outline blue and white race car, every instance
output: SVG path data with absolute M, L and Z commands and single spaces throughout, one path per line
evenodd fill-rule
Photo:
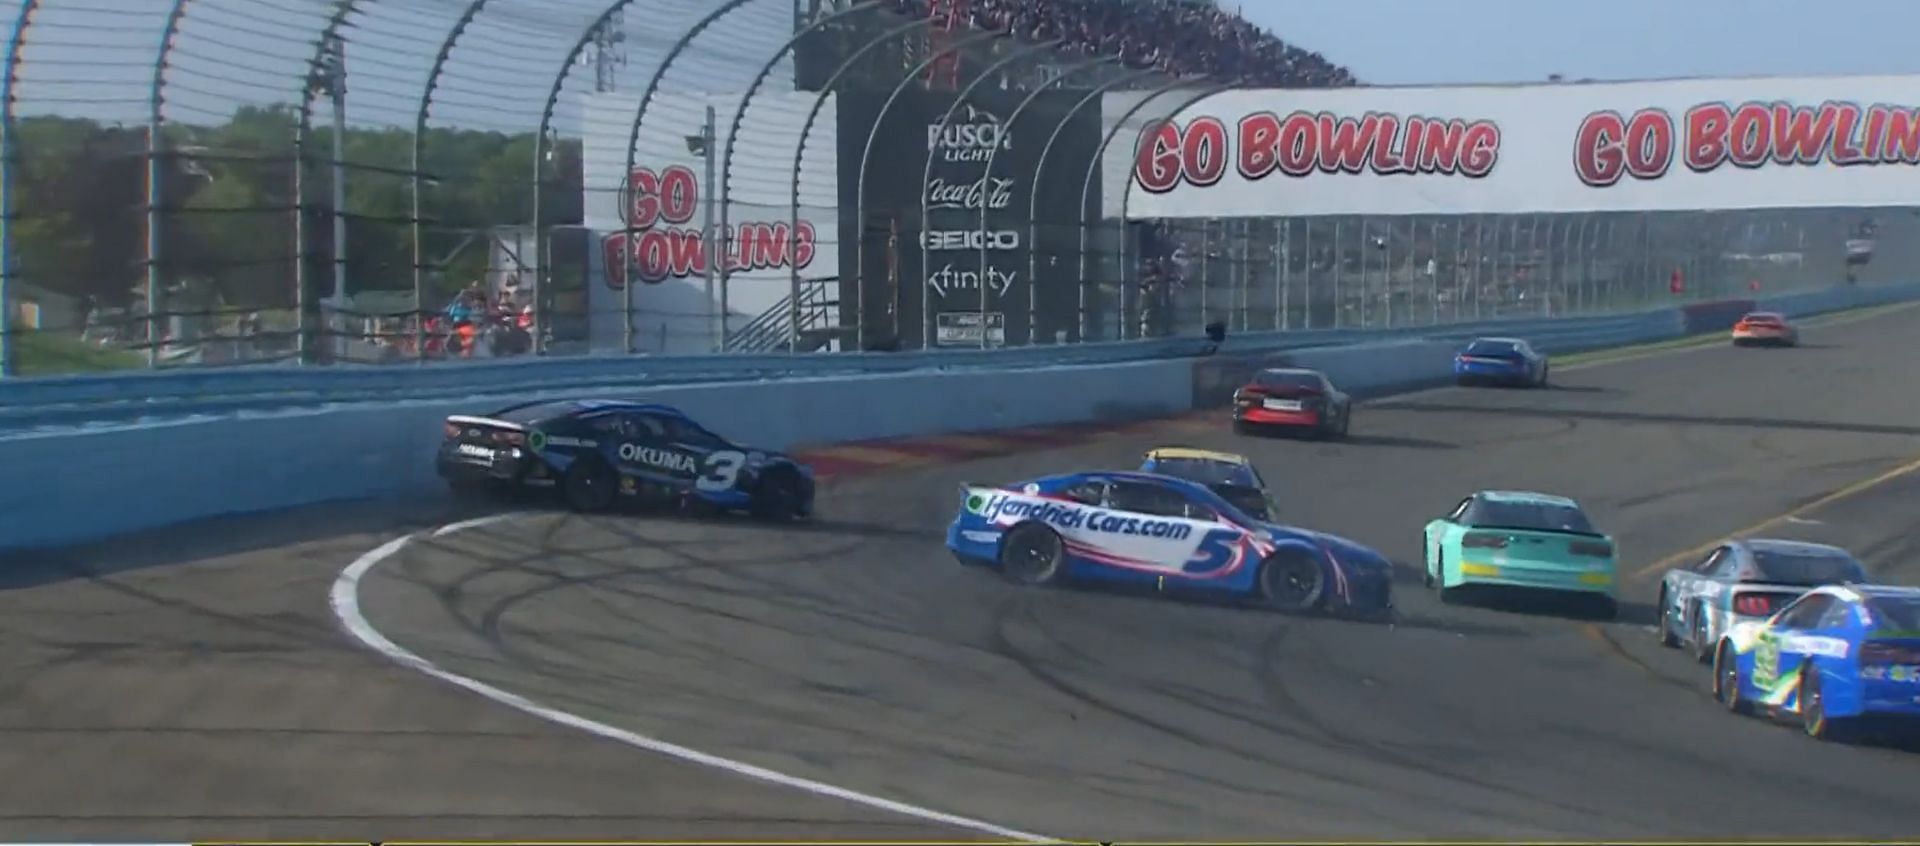
M 556 488 L 567 505 L 583 513 L 609 509 L 622 500 L 692 506 L 708 510 L 743 510 L 773 520 L 809 516 L 813 510 L 816 483 L 811 468 L 782 453 L 741 445 L 708 430 L 677 409 L 656 403 L 603 400 L 559 400 L 522 403 L 481 415 L 457 415 L 446 417 L 444 437 L 435 458 L 438 472 L 454 489 Z
M 1920 588 L 1886 586 L 1832 585 L 1814 589 L 1765 620 L 1736 622 L 1720 639 L 1713 656 L 1715 698 L 1730 711 L 1745 714 L 1758 710 L 1776 718 L 1797 718 L 1808 736 L 1825 739 L 1884 724 L 1920 725 L 1920 656 Z
M 1118 471 L 1060 474 L 1002 487 L 962 484 L 960 512 L 948 531 L 948 547 L 963 564 L 993 568 L 1015 583 L 1044 584 L 1075 580 L 1116 584 L 1152 584 L 1164 590 L 1255 598 L 1286 612 L 1348 611 L 1363 615 L 1390 613 L 1392 565 L 1384 555 L 1349 540 L 1307 530 L 1257 521 L 1202 484 L 1163 475 Z

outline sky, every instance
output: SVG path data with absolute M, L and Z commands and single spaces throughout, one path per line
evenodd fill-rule
M 1226 0 L 1222 3 L 1293 43 L 1318 51 L 1353 70 L 1362 81 L 1375 84 L 1426 84 L 1539 81 L 1556 72 L 1568 78 L 1624 79 L 1687 76 L 1829 75 L 1920 72 L 1920 52 L 1913 48 L 1914 33 L 1920 32 L 1920 1 L 1884 2 L 1868 6 L 1799 0 Z
M 1570 79 L 1920 72 L 1920 53 L 1908 45 L 1920 25 L 1920 0 L 1884 3 L 1869 11 L 1822 10 L 1807 0 L 1224 0 L 1279 35 L 1349 66 L 1364 82 L 1389 85 L 1542 81 L 1556 72 Z M 566 69 L 564 96 L 556 105 L 555 126 L 578 123 L 578 94 L 592 89 L 592 66 L 564 64 L 566 51 L 611 0 L 486 0 L 483 16 L 461 32 L 434 93 L 428 123 L 523 133 L 537 125 L 554 76 Z M 175 0 L 40 0 L 25 37 L 15 98 L 16 114 L 68 114 L 136 124 L 146 121 L 162 27 Z M 163 114 L 169 121 L 223 121 L 237 105 L 296 101 L 314 36 L 338 0 L 187 0 L 164 76 Z M 348 120 L 359 125 L 413 125 L 431 58 L 469 0 L 358 0 L 348 21 Z M 687 50 L 663 82 L 663 90 L 740 91 L 764 58 L 787 39 L 794 0 L 750 0 Z M 641 89 L 676 36 L 719 0 L 632 0 L 626 19 L 627 62 L 616 71 L 621 91 Z M 16 20 L 25 0 L 0 0 L 0 23 Z M 770 79 L 791 78 L 783 66 Z

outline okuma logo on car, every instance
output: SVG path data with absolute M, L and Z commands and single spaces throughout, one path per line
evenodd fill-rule
M 985 110 L 971 104 L 965 104 L 943 125 L 937 122 L 927 126 L 927 144 L 930 155 L 937 155 L 943 162 L 985 162 L 995 149 L 1008 150 L 1012 149 L 1012 132 L 1000 118 Z
M 624 461 L 681 473 L 692 473 L 696 468 L 696 463 L 692 457 L 683 453 L 631 443 L 620 444 L 618 452 L 620 458 Z

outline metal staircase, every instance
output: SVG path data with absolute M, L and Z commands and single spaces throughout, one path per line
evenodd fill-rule
M 793 294 L 786 295 L 761 314 L 731 332 L 723 348 L 730 353 L 766 353 L 793 350 L 800 352 L 816 352 L 829 348 L 839 333 L 839 281 L 837 277 L 802 280 L 798 301 L 797 328 Z

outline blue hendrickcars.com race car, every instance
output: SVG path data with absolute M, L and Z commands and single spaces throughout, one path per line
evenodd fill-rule
M 1714 654 L 1713 695 L 1730 711 L 1742 714 L 1760 710 L 1775 718 L 1797 718 L 1807 734 L 1824 739 L 1876 728 L 1912 728 L 1920 719 L 1920 588 L 1858 585 L 1830 585 L 1810 591 L 1765 620 L 1736 622 L 1720 639 Z
M 445 435 L 437 455 L 437 470 L 455 489 L 555 487 L 569 507 L 586 512 L 606 510 L 625 497 L 642 502 L 684 504 L 716 510 L 745 510 L 768 520 L 811 515 L 816 487 L 812 469 L 781 453 L 739 445 L 709 431 L 678 410 L 662 404 L 600 400 L 566 400 L 523 403 L 480 416 L 454 415 L 445 419 Z
M 992 568 L 1016 583 L 1043 584 L 1072 580 L 1156 585 L 1162 589 L 1261 599 L 1275 608 L 1293 612 L 1321 610 L 1379 614 L 1391 611 L 1392 565 L 1383 555 L 1354 542 L 1322 533 L 1257 521 L 1202 484 L 1163 475 L 1115 471 L 1057 475 L 1001 487 L 963 484 L 961 510 L 948 532 L 948 547 L 962 563 Z

